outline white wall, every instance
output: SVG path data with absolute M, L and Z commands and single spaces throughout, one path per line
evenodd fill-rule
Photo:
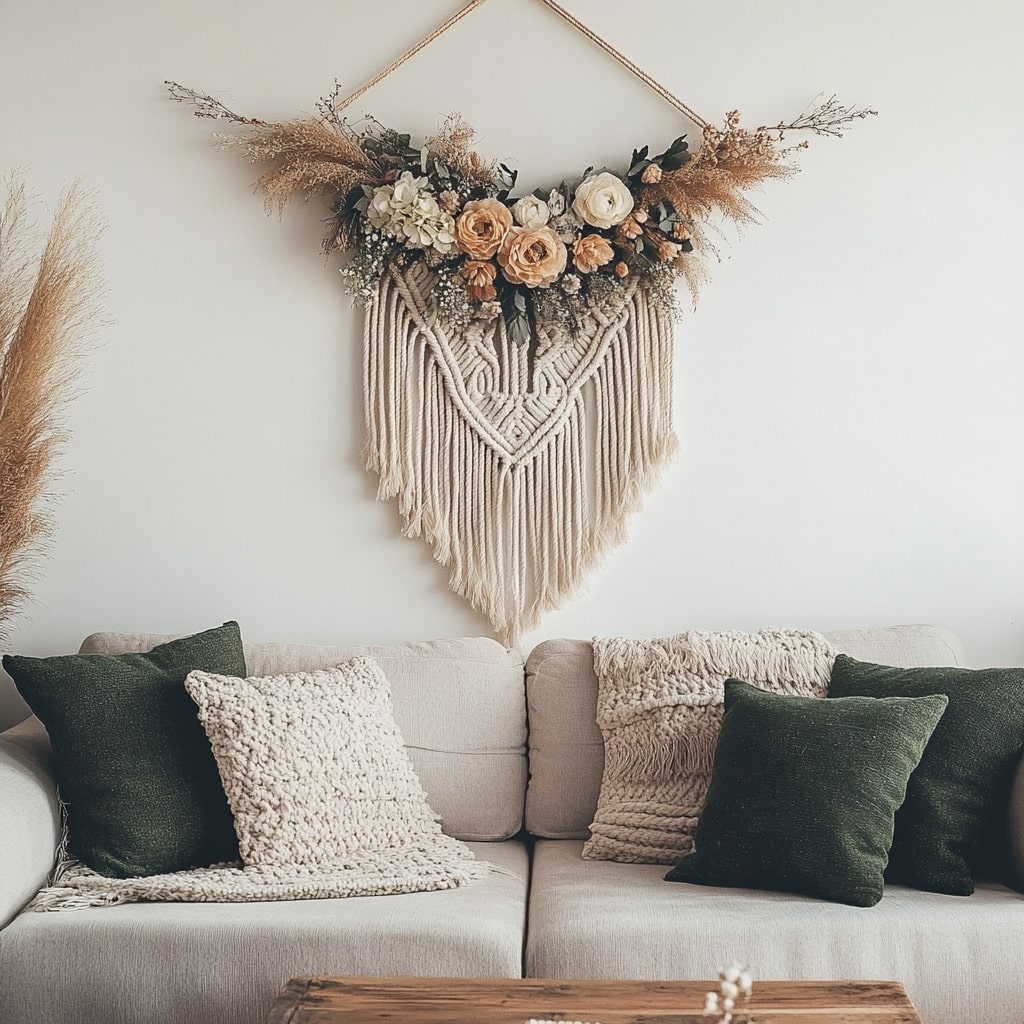
M 566 4 L 710 120 L 737 106 L 751 125 L 798 113 L 820 89 L 881 111 L 840 141 L 814 140 L 796 180 L 766 188 L 756 200 L 768 219 L 728 246 L 698 309 L 678 329 L 677 426 L 684 452 L 587 590 L 523 641 L 527 646 L 549 635 L 658 634 L 684 629 L 792 625 L 824 629 L 928 621 L 953 627 L 977 664 L 1024 662 L 1024 481 L 1020 294 L 1024 88 L 1018 66 L 1024 7 L 1004 2 L 725 0 L 701 6 L 666 0 L 565 0 Z M 458 7 L 458 0 L 276 4 L 199 0 L 155 4 L 124 0 L 0 0 L 0 170 L 23 166 L 48 199 L 77 174 L 98 187 L 111 226 L 104 245 L 112 326 L 87 364 L 87 388 L 72 410 L 56 542 L 11 648 L 30 655 L 71 651 L 93 629 L 196 630 L 237 617 L 248 640 L 381 641 L 486 633 L 487 623 L 447 590 L 445 574 L 422 543 L 401 538 L 396 508 L 374 501 L 375 482 L 361 467 L 360 317 L 319 252 L 321 207 L 296 205 L 278 222 L 249 191 L 255 169 L 208 144 L 213 126 L 166 100 L 165 77 L 211 92 L 241 112 L 274 120 L 309 111 L 337 76 L 354 88 Z M 529 188 L 580 173 L 587 164 L 622 165 L 634 145 L 668 142 L 681 127 L 673 111 L 533 0 L 492 0 L 358 105 L 420 137 L 456 108 L 481 131 L 480 150 L 518 165 Z M 0 699 L 0 722 L 22 713 L 11 695 Z

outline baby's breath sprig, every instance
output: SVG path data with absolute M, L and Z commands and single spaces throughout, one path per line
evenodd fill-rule
M 718 970 L 719 990 L 706 992 L 703 1014 L 716 1016 L 720 1024 L 753 1024 L 747 1016 L 735 1017 L 734 1013 L 738 1000 L 748 1001 L 752 993 L 753 983 L 749 968 L 736 962 Z

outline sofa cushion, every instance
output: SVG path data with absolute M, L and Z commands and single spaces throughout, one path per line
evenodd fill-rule
M 529 721 L 530 781 L 526 796 L 526 828 L 537 836 L 556 838 L 587 838 L 596 811 L 604 763 L 603 741 L 597 722 L 597 678 L 594 670 L 592 642 L 588 640 L 554 639 L 540 643 L 528 656 L 526 682 Z M 961 641 L 948 630 L 926 624 L 863 630 L 847 630 L 825 633 L 834 650 L 862 659 L 897 665 L 963 665 L 964 655 Z
M 183 681 L 190 670 L 197 668 L 244 677 L 246 670 L 238 624 L 231 622 L 201 633 L 141 648 L 149 653 L 111 653 L 40 658 L 6 656 L 2 662 L 25 699 L 46 726 L 54 750 L 57 780 L 67 809 L 70 849 L 83 863 L 102 874 L 120 878 L 184 870 L 237 859 L 238 849 L 231 815 L 210 746 Z
M 1007 880 L 1009 874 L 1006 823 L 1012 777 L 1024 745 L 1024 668 L 969 669 L 952 667 L 898 668 L 870 663 L 840 655 L 835 659 L 829 691 L 830 698 L 844 699 L 854 694 L 883 699 L 895 696 L 914 697 L 926 694 L 945 694 L 950 702 L 908 786 L 904 804 L 896 814 L 895 834 L 886 875 L 889 880 L 923 889 L 957 895 L 971 895 L 974 874 Z
M 433 809 L 440 815 L 443 831 L 461 840 L 500 840 L 515 835 L 522 826 L 527 771 L 525 754 L 526 724 L 522 657 L 491 639 L 482 637 L 386 645 L 315 646 L 286 643 L 246 644 L 245 655 L 250 674 L 260 676 L 327 668 L 354 657 L 369 656 L 379 663 L 390 683 L 395 717 L 411 759 Z M 144 649 L 168 638 L 160 635 L 134 633 L 100 633 L 83 642 L 82 652 L 116 653 Z
M 665 876 L 667 880 L 721 886 L 740 886 L 796 892 L 862 907 L 874 906 L 881 898 L 896 809 L 902 804 L 908 782 L 947 703 L 946 696 L 822 699 L 771 694 L 735 679 L 725 683 L 725 711 L 708 795 L 695 832 L 696 850 Z
M 529 858 L 523 844 L 516 841 L 470 845 L 475 854 L 499 868 L 473 885 L 451 890 L 400 895 L 242 904 L 202 903 L 139 903 L 58 913 L 22 912 L 0 935 L 0 1016 L 5 1020 L 52 1024 L 238 1024 L 264 1021 L 277 994 L 291 976 L 317 975 L 518 977 L 521 971 Z
M 709 979 L 720 966 L 736 960 L 750 965 L 756 979 L 897 979 L 903 982 L 927 1024 L 1019 1024 L 1024 1015 L 1018 977 L 1020 949 L 1024 947 L 1024 896 L 994 883 L 982 883 L 970 900 L 887 885 L 882 901 L 868 910 L 787 893 L 666 883 L 662 879 L 663 867 L 581 859 L 582 842 L 537 840 L 533 860 L 525 970 L 530 977 L 559 978 Z

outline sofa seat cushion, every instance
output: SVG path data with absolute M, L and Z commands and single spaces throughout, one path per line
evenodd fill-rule
M 792 894 L 665 883 L 663 867 L 583 860 L 581 841 L 538 840 L 534 855 L 525 964 L 526 975 L 549 978 L 706 979 L 734 959 L 750 965 L 756 979 L 888 979 L 902 981 L 927 1024 L 961 1024 L 967 1020 L 998 1024 L 1019 1024 L 1024 1018 L 1024 996 L 1016 982 L 1024 939 L 1024 895 L 995 884 L 980 884 L 970 899 L 889 886 L 878 905 L 867 910 Z
M 278 992 L 290 977 L 305 975 L 371 975 L 518 977 L 521 972 L 528 872 L 528 852 L 520 842 L 470 843 L 475 855 L 499 869 L 469 886 L 453 890 L 388 896 L 241 904 L 140 903 L 62 913 L 23 912 L 0 935 L 0 1008 L 21 1024 L 172 1024 L 199 1020 L 206 1024 L 240 1024 L 264 1020 Z

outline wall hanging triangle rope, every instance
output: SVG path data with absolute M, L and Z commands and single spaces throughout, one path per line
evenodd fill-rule
M 251 161 L 269 165 L 255 186 L 279 209 L 296 193 L 323 193 L 332 211 L 324 250 L 347 256 L 341 274 L 355 296 L 366 303 L 363 367 L 367 467 L 379 474 L 379 499 L 397 498 L 407 535 L 423 537 L 450 574 L 449 586 L 488 619 L 509 645 L 575 592 L 609 549 L 626 539 L 626 523 L 678 445 L 672 425 L 673 323 L 678 313 L 675 282 L 684 281 L 695 299 L 721 218 L 743 224 L 758 215 L 744 191 L 768 179 L 789 176 L 795 149 L 784 140 L 794 131 L 839 136 L 854 121 L 875 113 L 826 100 L 789 122 L 745 130 L 733 111 L 720 128 L 707 123 L 552 0 L 542 2 L 599 45 L 702 129 L 701 144 L 692 152 L 684 134 L 656 154 L 646 145 L 632 151 L 628 164 L 532 191 L 517 189 L 517 172 L 472 150 L 473 132 L 456 114 L 421 143 L 368 117 L 351 124 L 340 112 L 485 1 L 473 0 L 361 89 L 340 100 L 340 86 L 316 103 L 320 117 L 271 122 L 239 115 L 209 95 L 167 81 L 172 99 L 192 103 L 197 116 L 223 119 L 242 129 L 220 141 L 242 146 Z
M 642 69 L 554 0 L 540 0 L 546 7 L 557 14 L 577 31 L 598 46 L 655 92 L 702 129 L 708 127 L 708 122 L 701 117 Z M 333 108 L 336 113 L 348 108 L 351 104 L 393 73 L 464 18 L 483 5 L 487 0 L 471 0 L 466 5 L 422 39 L 366 84 L 344 98 L 333 103 Z

